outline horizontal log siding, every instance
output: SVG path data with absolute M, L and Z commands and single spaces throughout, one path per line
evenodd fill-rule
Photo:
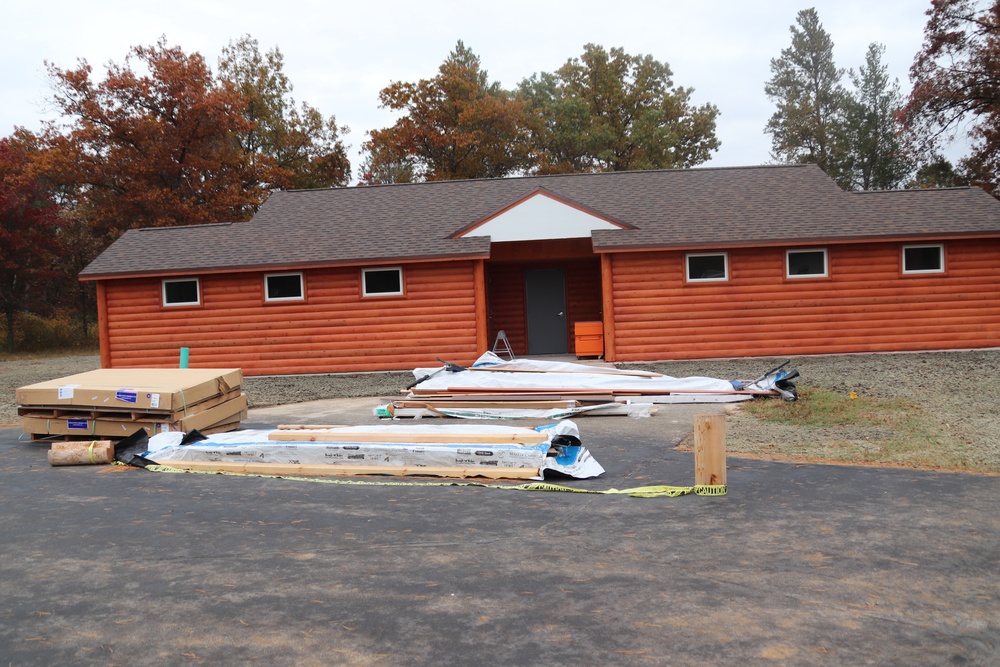
M 459 363 L 473 362 L 479 352 L 476 345 L 474 267 L 472 261 L 404 266 L 405 297 L 361 298 L 359 269 L 305 270 L 305 302 L 263 303 L 263 273 L 200 276 L 202 307 L 161 308 L 161 281 L 155 278 L 106 281 L 109 367 L 177 367 L 180 347 L 189 347 L 191 367 L 241 367 L 246 375 L 402 370 L 435 365 L 437 356 Z
M 902 275 L 899 243 L 878 243 L 828 247 L 829 279 L 785 279 L 785 249 L 742 249 L 729 251 L 729 282 L 688 284 L 684 282 L 684 252 L 666 252 L 619 254 L 613 260 L 614 318 L 617 361 L 929 350 L 1000 346 L 1000 240 L 945 242 L 946 274 Z
M 601 277 L 599 259 L 540 265 L 536 263 L 488 263 L 490 322 L 489 339 L 491 348 L 498 331 L 504 329 L 516 357 L 528 354 L 524 273 L 527 268 L 563 268 L 565 275 L 569 353 L 575 353 L 574 323 L 578 321 L 599 321 L 601 317 Z
M 573 264 L 566 267 L 568 336 L 569 348 L 570 353 L 575 354 L 575 323 L 582 321 L 600 321 L 602 317 L 601 273 L 599 260 Z
M 500 264 L 486 263 L 489 319 L 489 339 L 491 348 L 499 330 L 504 330 L 515 356 L 527 355 L 527 343 L 524 268 L 522 264 Z

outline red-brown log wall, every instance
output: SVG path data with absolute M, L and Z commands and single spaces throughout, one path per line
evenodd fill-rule
M 138 367 L 177 367 L 180 347 L 190 348 L 190 367 L 241 367 L 246 375 L 402 370 L 437 365 L 436 356 L 461 364 L 471 363 L 477 356 L 474 261 L 451 262 L 404 266 L 404 296 L 361 298 L 360 268 L 304 270 L 305 301 L 264 303 L 263 273 L 200 275 L 202 306 L 164 308 L 161 304 L 161 279 L 155 278 L 112 280 L 105 282 L 108 365 L 115 368 Z
M 615 346 L 613 361 L 624 361 L 953 349 L 1000 346 L 1000 240 L 945 241 L 945 274 L 902 275 L 900 243 L 873 243 L 828 247 L 829 278 L 785 279 L 785 252 L 783 248 L 729 250 L 730 281 L 714 283 L 688 283 L 684 282 L 684 252 L 657 252 L 622 254 L 612 257 Z
M 684 252 L 622 253 L 611 258 L 614 360 L 622 361 L 1000 347 L 1000 240 L 946 241 L 944 274 L 902 275 L 898 242 L 828 246 L 830 278 L 788 280 L 784 275 L 784 248 L 729 250 L 730 281 L 718 283 L 684 283 Z M 247 375 L 398 370 L 437 365 L 437 356 L 459 363 L 471 362 L 483 351 L 477 348 L 474 261 L 404 266 L 405 297 L 361 298 L 359 268 L 304 270 L 306 301 L 264 304 L 263 273 L 200 276 L 203 306 L 162 308 L 160 278 L 103 280 L 102 362 L 109 367 L 177 367 L 180 347 L 189 347 L 191 367 L 241 367 Z M 490 346 L 499 328 L 505 329 L 517 355 L 525 354 L 523 263 L 489 263 Z M 601 319 L 601 275 L 596 263 L 567 261 L 568 340 L 573 348 L 572 323 Z
M 562 268 L 565 272 L 566 298 L 569 353 L 575 353 L 574 323 L 578 321 L 601 321 L 601 277 L 599 259 L 539 264 L 533 263 L 487 263 L 490 320 L 489 339 L 491 348 L 498 331 L 504 329 L 516 357 L 528 354 L 524 271 L 529 268 Z
M 499 330 L 504 330 L 515 355 L 522 356 L 527 354 L 527 342 L 524 271 L 522 264 L 497 264 L 487 263 L 487 289 L 489 308 L 489 339 L 491 348 Z

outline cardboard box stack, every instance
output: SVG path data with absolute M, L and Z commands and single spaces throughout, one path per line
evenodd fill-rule
M 238 369 L 101 369 L 22 387 L 16 390 L 16 399 L 24 433 L 30 435 L 33 440 L 68 439 L 124 438 L 143 428 L 149 436 L 162 432 L 198 430 L 206 434 L 237 430 L 245 416 L 249 401 L 242 389 L 242 371 Z

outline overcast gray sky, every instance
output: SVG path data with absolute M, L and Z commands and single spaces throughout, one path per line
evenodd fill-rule
M 717 131 L 722 144 L 709 166 L 757 165 L 769 162 L 770 137 L 762 131 L 773 110 L 762 89 L 770 74 L 769 62 L 790 44 L 789 28 L 801 8 L 815 7 L 827 32 L 833 37 L 837 65 L 855 69 L 862 64 L 868 44 L 876 40 L 886 46 L 886 61 L 905 94 L 909 92 L 908 68 L 921 44 L 929 0 L 684 0 L 614 2 L 585 0 L 512 0 L 490 3 L 430 0 L 364 2 L 175 0 L 168 3 L 133 0 L 96 0 L 86 3 L 51 0 L 39 5 L 16 0 L 0 0 L 0 14 L 7 29 L 0 43 L 0 136 L 8 136 L 17 125 L 37 130 L 42 119 L 54 115 L 45 103 L 51 91 L 43 63 L 47 60 L 65 69 L 86 58 L 100 79 L 108 61 L 123 62 L 130 46 L 154 44 L 161 35 L 187 52 L 200 52 L 214 68 L 222 46 L 246 33 L 257 39 L 262 51 L 276 46 L 282 51 L 295 98 L 308 103 L 352 130 L 346 137 L 353 166 L 358 167 L 360 146 L 370 130 L 392 125 L 396 116 L 378 107 L 377 92 L 391 82 L 431 78 L 459 38 L 479 56 L 491 79 L 510 89 L 535 72 L 555 70 L 590 42 L 650 56 L 670 64 L 676 85 L 695 88 L 694 103 L 713 102 L 721 111 Z

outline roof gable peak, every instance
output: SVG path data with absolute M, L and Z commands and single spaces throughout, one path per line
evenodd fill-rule
M 533 191 L 490 215 L 456 232 L 450 239 L 478 236 L 489 236 L 493 242 L 524 241 L 572 238 L 588 238 L 594 230 L 632 229 L 632 226 L 554 193 L 542 187 L 537 187 Z

